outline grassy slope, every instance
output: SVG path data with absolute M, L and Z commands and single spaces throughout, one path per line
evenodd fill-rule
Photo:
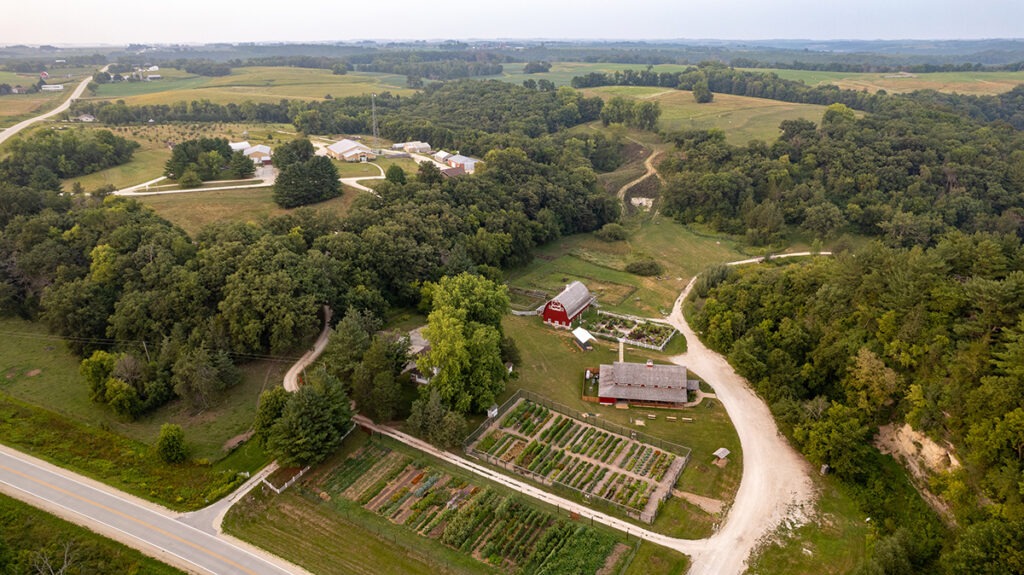
M 64 91 L 58 92 L 38 92 L 34 94 L 10 94 L 0 97 L 0 128 L 6 127 L 54 108 L 66 99 L 86 74 L 92 75 L 92 70 L 83 68 L 50 69 L 51 79 L 47 82 L 51 84 L 61 83 L 65 85 Z M 36 83 L 39 79 L 38 74 L 23 74 L 6 71 L 0 71 L 0 83 L 5 83 L 12 86 L 21 85 L 26 88 Z M 67 78 L 66 74 L 71 74 L 71 79 Z
M 715 94 L 714 101 L 707 104 L 696 104 L 690 91 L 650 87 L 610 86 L 583 90 L 587 95 L 597 95 L 607 99 L 616 96 L 650 100 L 658 102 L 662 112 L 659 122 L 659 129 L 668 132 L 696 129 L 709 129 L 716 128 L 724 130 L 728 141 L 741 146 L 754 139 L 772 141 L 779 135 L 778 125 L 784 120 L 805 119 L 819 122 L 825 110 L 824 106 L 789 103 L 759 98 L 753 98 L 723 94 Z
M 604 309 L 647 316 L 665 315 L 682 289 L 693 275 L 715 263 L 737 260 L 749 257 L 736 250 L 736 244 L 726 239 L 700 236 L 664 217 L 655 216 L 638 227 L 634 226 L 629 238 L 622 242 L 604 242 L 589 234 L 581 234 L 565 238 L 539 249 L 533 262 L 508 274 L 510 284 L 515 287 L 544 290 L 556 293 L 572 280 L 578 279 L 592 285 Z M 623 271 L 629 261 L 653 256 L 665 267 L 662 278 L 637 276 Z
M 30 568 L 32 556 L 38 552 L 43 552 L 52 560 L 58 560 L 63 554 L 64 544 L 72 543 L 73 573 L 141 573 L 156 575 L 181 574 L 179 570 L 143 555 L 135 550 L 4 495 L 0 495 L 0 537 L 14 553 L 20 567 L 19 573 L 36 572 Z
M 126 422 L 101 405 L 89 401 L 87 386 L 78 373 L 79 360 L 67 351 L 59 338 L 50 337 L 42 324 L 7 318 L 0 320 L 0 368 L 4 377 L 0 380 L 0 393 L 19 399 L 69 417 L 75 421 L 105 429 L 143 443 L 155 441 L 161 424 L 168 422 L 182 425 L 195 457 L 218 460 L 225 456 L 222 447 L 227 440 L 248 430 L 254 417 L 258 395 L 265 386 L 272 386 L 280 380 L 287 365 L 273 362 L 254 362 L 243 365 L 243 382 L 225 393 L 211 409 L 195 415 L 183 402 L 174 401 L 135 422 Z M 26 374 L 37 369 L 42 371 L 31 377 Z
M 138 200 L 154 209 L 159 215 L 180 226 L 190 235 L 194 235 L 204 226 L 217 221 L 258 221 L 263 218 L 289 213 L 274 203 L 272 188 L 256 188 L 255 189 L 229 190 L 148 196 L 139 196 Z M 363 192 L 346 188 L 341 197 L 312 205 L 313 209 L 330 211 L 341 215 L 347 212 L 353 201 Z
M 221 77 L 202 77 L 171 69 L 161 70 L 162 80 L 149 82 L 107 84 L 100 87 L 96 97 L 100 99 L 124 99 L 128 104 L 139 105 L 168 104 L 176 102 L 205 99 L 222 104 L 245 101 L 277 103 L 280 99 L 320 100 L 329 94 L 335 98 L 375 92 L 379 93 L 387 91 L 400 94 L 409 94 L 414 92 L 404 87 L 404 79 L 391 75 L 356 72 L 335 76 L 330 70 L 280 67 L 247 67 L 234 69 L 230 75 Z
M 893 74 L 881 73 L 855 73 L 775 69 L 753 70 L 775 72 L 781 78 L 800 81 L 812 86 L 822 83 L 834 84 L 843 88 L 873 92 L 883 89 L 891 93 L 907 92 L 922 89 L 931 89 L 943 92 L 954 92 L 979 95 L 1003 93 L 1024 82 L 1024 72 L 943 72 L 923 74 L 917 74 L 913 77 L 886 78 Z
M 623 575 L 684 575 L 689 565 L 688 557 L 677 552 L 648 542 L 642 542 L 634 558 L 625 571 Z

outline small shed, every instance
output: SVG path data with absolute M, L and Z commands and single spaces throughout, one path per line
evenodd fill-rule
M 582 327 L 578 327 L 572 331 L 576 345 L 581 349 L 587 351 L 594 349 L 591 342 L 596 339 L 589 331 Z
M 726 448 L 722 447 L 714 451 L 713 455 L 714 455 L 716 459 L 721 460 L 725 460 L 729 456 L 731 452 Z

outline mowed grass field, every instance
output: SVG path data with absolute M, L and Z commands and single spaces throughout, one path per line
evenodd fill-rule
M 273 200 L 273 188 L 260 188 L 143 196 L 137 196 L 137 200 L 152 208 L 161 216 L 184 229 L 187 233 L 193 236 L 206 225 L 220 221 L 255 222 L 265 218 L 285 214 L 290 211 L 279 207 Z M 346 213 L 355 199 L 365 192 L 346 187 L 341 197 L 309 206 L 310 209 L 328 211 L 341 215 Z
M 671 132 L 699 129 L 722 129 L 729 143 L 743 146 L 751 140 L 774 141 L 780 134 L 779 125 L 783 120 L 804 119 L 819 122 L 826 110 L 825 106 L 789 103 L 766 99 L 720 94 L 715 94 L 713 103 L 697 104 L 690 91 L 650 87 L 610 86 L 583 90 L 589 96 L 597 95 L 607 100 L 615 96 L 656 101 L 660 104 L 661 114 L 658 126 L 660 131 Z
M 175 102 L 205 99 L 219 104 L 240 103 L 246 101 L 276 103 L 282 99 L 323 100 L 328 94 L 335 98 L 385 91 L 404 95 L 414 93 L 405 87 L 405 78 L 397 75 L 353 72 L 343 75 L 335 75 L 330 70 L 282 67 L 245 67 L 234 69 L 230 75 L 219 77 L 202 77 L 171 68 L 161 68 L 160 73 L 164 78 L 156 81 L 108 84 L 101 86 L 94 98 L 99 99 L 123 99 L 127 104 L 138 105 L 171 104 Z
M 241 365 L 243 381 L 220 395 L 212 407 L 197 414 L 179 399 L 134 422 L 125 421 L 106 407 L 90 401 L 88 385 L 79 373 L 79 359 L 69 352 L 60 338 L 49 335 L 43 324 L 12 318 L 2 318 L 0 325 L 0 393 L 63 415 L 75 421 L 104 429 L 143 443 L 153 444 L 163 423 L 175 423 L 182 426 L 193 456 L 216 461 L 225 458 L 224 443 L 236 436 L 244 433 L 250 428 L 255 415 L 258 397 L 262 390 L 280 382 L 289 364 L 270 361 L 256 361 Z
M 943 72 L 914 74 L 905 78 L 891 73 L 855 73 L 777 69 L 748 69 L 754 72 L 775 72 L 780 78 L 804 82 L 812 86 L 820 84 L 833 84 L 843 88 L 873 92 L 883 89 L 891 93 L 901 93 L 924 89 L 930 89 L 942 92 L 955 92 L 963 94 L 983 95 L 1004 93 L 1024 82 L 1024 72 Z

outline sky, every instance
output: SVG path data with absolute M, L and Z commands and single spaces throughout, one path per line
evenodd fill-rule
M 172 2 L 148 0 L 4 0 L 0 13 L 0 44 L 84 44 L 337 41 L 368 39 L 714 39 L 746 40 L 769 39 L 963 39 L 1024 37 L 1024 0 L 507 0 L 502 1 L 404 0 L 355 1 L 351 0 L 176 0 Z

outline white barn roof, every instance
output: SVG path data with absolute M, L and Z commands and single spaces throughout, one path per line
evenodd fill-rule
M 251 144 L 247 141 L 240 142 L 229 142 L 229 146 L 232 151 L 243 151 L 251 147 Z
M 572 331 L 573 336 L 582 343 L 586 343 L 596 339 L 589 331 L 582 327 L 578 327 Z
M 247 156 L 251 155 L 255 153 L 263 153 L 269 155 L 272 153 L 272 149 L 268 145 L 259 145 L 253 146 L 244 150 L 243 155 Z
M 356 141 L 348 139 L 343 139 L 327 147 L 328 150 L 338 155 L 344 155 L 348 152 L 355 150 L 366 152 L 370 152 L 370 148 Z

